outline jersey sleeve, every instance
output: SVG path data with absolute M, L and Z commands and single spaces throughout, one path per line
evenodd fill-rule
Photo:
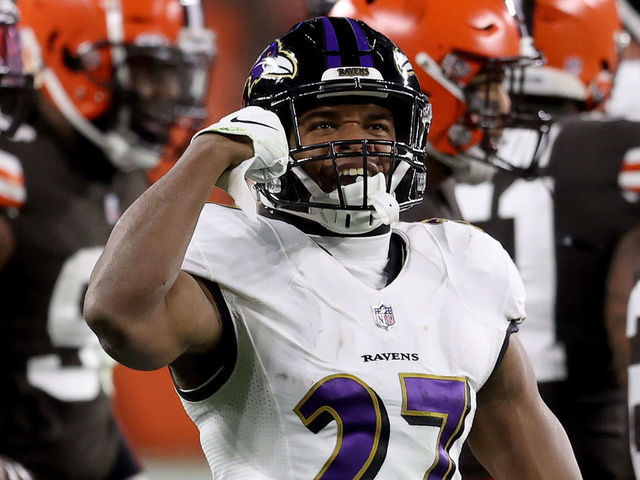
M 26 190 L 23 170 L 20 162 L 17 157 L 0 149 L 0 207 L 5 208 L 21 208 L 24 204 L 26 200 Z
M 525 319 L 525 292 L 521 277 L 514 263 L 507 252 L 499 242 L 479 228 L 465 222 L 455 221 L 432 220 L 427 222 L 436 227 L 433 232 L 446 258 L 451 279 L 467 303 L 470 310 L 478 313 L 487 318 L 496 318 L 495 313 L 500 318 L 501 325 L 509 325 L 513 321 L 520 323 Z
M 471 225 L 466 225 L 469 236 L 469 245 L 465 248 L 466 260 L 472 275 L 477 275 L 477 280 L 474 287 L 484 292 L 485 298 L 495 302 L 505 320 L 509 322 L 523 323 L 525 316 L 525 290 L 519 271 L 511 258 L 501 243 L 482 230 Z
M 264 221 L 259 218 L 256 222 L 252 222 L 238 209 L 215 204 L 207 204 L 203 209 L 185 256 L 182 267 L 183 270 L 196 276 L 218 283 L 221 287 L 242 295 L 275 294 L 288 284 L 286 280 L 288 261 L 272 228 Z

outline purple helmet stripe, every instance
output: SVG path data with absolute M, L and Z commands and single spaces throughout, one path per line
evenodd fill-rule
M 359 51 L 370 51 L 371 47 L 360 25 L 352 19 L 348 17 L 347 21 L 348 20 L 354 32 L 356 38 L 357 46 Z M 360 55 L 360 62 L 361 66 L 368 67 L 373 67 L 373 60 L 370 54 Z
M 325 40 L 326 50 L 329 51 L 338 52 L 339 48 L 337 36 L 334 28 L 329 18 L 324 17 L 322 20 L 325 30 Z M 342 64 L 341 59 L 339 54 L 337 55 L 327 55 L 327 68 L 331 68 L 340 67 Z

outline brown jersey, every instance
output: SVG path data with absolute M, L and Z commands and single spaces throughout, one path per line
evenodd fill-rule
M 144 173 L 125 174 L 115 171 L 99 150 L 85 143 L 67 149 L 45 126 L 36 128 L 24 127 L 15 141 L 2 140 L 0 147 L 6 165 L 15 165 L 14 159 L 19 159 L 22 170 L 0 178 L 12 182 L 12 203 L 4 202 L 4 213 L 16 239 L 16 249 L 9 263 L 0 273 L 0 296 L 2 307 L 0 345 L 0 380 L 3 392 L 0 401 L 0 453 L 19 461 L 43 478 L 86 479 L 103 479 L 113 468 L 121 442 L 101 376 L 110 366 L 93 335 L 82 318 L 82 302 L 90 273 L 115 222 L 121 213 L 147 186 Z

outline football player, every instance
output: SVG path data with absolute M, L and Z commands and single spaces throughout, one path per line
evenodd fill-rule
M 523 92 L 532 112 L 542 108 L 557 119 L 537 164 L 535 176 L 525 177 L 517 174 L 525 165 L 519 154 L 529 148 L 528 137 L 517 131 L 505 131 L 498 155 L 515 166 L 497 173 L 492 182 L 474 186 L 458 185 L 456 192 L 464 217 L 497 238 L 510 253 L 522 275 L 528 302 L 528 320 L 521 330 L 521 338 L 533 364 L 543 397 L 566 428 L 585 478 L 632 478 L 626 434 L 626 413 L 623 387 L 616 377 L 606 326 L 608 295 L 606 280 L 612 254 L 623 233 L 640 222 L 640 203 L 632 187 L 640 142 L 640 124 L 613 118 L 601 113 L 611 91 L 619 56 L 616 40 L 621 30 L 614 0 L 580 1 L 537 0 L 523 3 L 523 10 L 536 46 L 547 59 L 547 65 L 525 72 Z
M 120 212 L 147 188 L 145 169 L 155 164 L 173 124 L 197 122 L 203 115 L 204 96 L 212 58 L 211 32 L 202 29 L 200 4 L 192 1 L 183 6 L 178 0 L 127 0 L 106 3 L 100 0 L 20 0 L 20 31 L 26 66 L 33 71 L 37 90 L 34 106 L 26 124 L 19 127 L 12 137 L 0 139 L 0 257 L 6 260 L 0 272 L 0 297 L 2 308 L 0 344 L 2 397 L 0 401 L 0 456 L 8 475 L 22 465 L 36 479 L 125 479 L 137 475 L 140 469 L 117 428 L 107 393 L 112 365 L 82 318 L 82 303 L 91 270 Z
M 611 262 L 607 279 L 607 298 L 605 308 L 608 332 L 612 346 L 614 360 L 621 383 L 628 386 L 628 403 L 630 446 L 631 456 L 636 477 L 640 477 L 640 369 L 640 336 L 638 332 L 638 324 L 640 317 L 640 269 L 640 227 L 636 227 L 628 233 L 619 242 Z M 640 82 L 640 3 L 636 0 L 618 0 L 617 4 L 622 22 L 629 35 L 629 44 L 625 47 L 615 80 L 612 96 L 607 106 L 608 114 L 636 120 L 640 120 L 640 97 L 637 86 Z M 640 194 L 640 184 L 636 179 L 636 167 L 640 159 L 640 148 L 628 154 L 629 160 L 620 176 L 628 195 L 633 196 Z
M 581 478 L 564 431 L 539 397 L 532 370 L 514 330 L 524 317 L 522 286 L 513 263 L 496 241 L 470 225 L 452 222 L 398 223 L 399 212 L 419 202 L 427 184 L 424 161 L 432 108 L 407 57 L 391 40 L 357 20 L 341 17 L 320 17 L 302 22 L 267 47 L 252 68 L 243 93 L 245 107 L 198 133 L 176 166 L 124 212 L 92 274 L 85 300 L 85 316 L 107 352 L 120 362 L 137 369 L 155 369 L 169 364 L 183 406 L 200 429 L 202 446 L 215 477 L 268 479 L 349 478 L 460 478 L 457 457 L 467 436 L 486 467 L 499 479 Z M 204 203 L 215 183 L 227 187 L 241 209 Z M 250 179 L 263 208 L 259 216 L 244 178 Z

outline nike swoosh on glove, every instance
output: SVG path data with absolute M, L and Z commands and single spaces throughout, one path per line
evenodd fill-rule
M 249 137 L 253 144 L 254 156 L 244 161 L 234 168 L 223 173 L 217 182 L 217 186 L 228 192 L 235 202 L 251 221 L 255 221 L 257 217 L 256 210 L 256 204 L 247 184 L 246 179 L 261 183 L 265 183 L 282 175 L 286 172 L 289 161 L 289 147 L 284 129 L 279 119 L 274 113 L 257 106 L 249 106 L 224 117 L 218 122 L 197 132 L 192 139 L 202 134 L 212 132 L 233 135 L 243 135 Z
M 264 183 L 279 177 L 285 173 L 289 162 L 289 148 L 287 138 L 283 126 L 275 113 L 256 106 L 249 106 L 224 117 L 216 123 L 197 132 L 193 138 L 205 133 L 211 132 L 232 135 L 241 135 L 249 137 L 253 143 L 254 155 L 245 172 L 245 177 L 260 183 Z

